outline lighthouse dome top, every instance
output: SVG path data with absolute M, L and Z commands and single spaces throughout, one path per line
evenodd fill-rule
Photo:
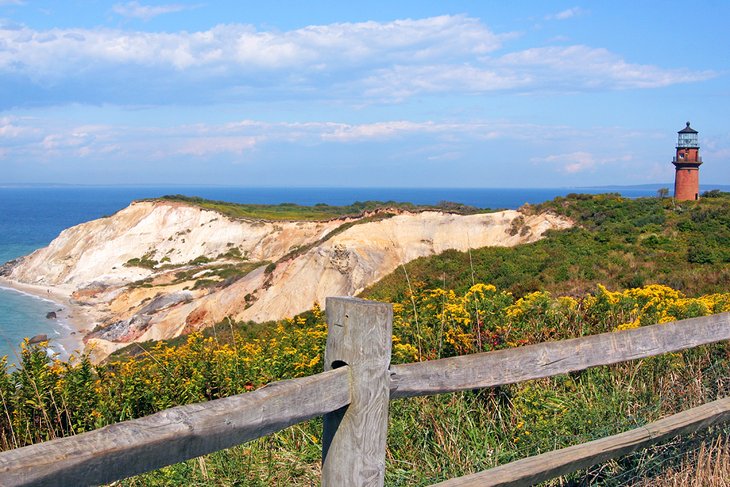
M 688 133 L 697 134 L 698 132 L 690 127 L 690 121 L 686 122 L 686 127 L 679 131 L 678 133 L 680 134 L 684 134 Z

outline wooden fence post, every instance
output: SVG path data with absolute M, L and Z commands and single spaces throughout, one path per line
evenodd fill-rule
M 392 308 L 390 304 L 343 297 L 326 298 L 326 309 L 328 332 L 324 366 L 325 370 L 347 365 L 350 370 L 350 404 L 324 416 L 322 486 L 339 487 L 384 486 L 385 454 L 388 421 L 389 391 L 389 367 L 391 355 L 392 325 Z

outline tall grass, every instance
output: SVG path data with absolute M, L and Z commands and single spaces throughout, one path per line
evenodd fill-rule
M 665 472 L 652 479 L 644 480 L 636 483 L 637 487 L 730 487 L 730 437 L 726 432 L 713 438 L 711 437 L 706 441 L 701 442 L 699 447 L 682 455 L 679 465 L 670 465 Z

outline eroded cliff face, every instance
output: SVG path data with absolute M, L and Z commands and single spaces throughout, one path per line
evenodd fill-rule
M 159 273 L 160 268 L 181 267 L 200 258 L 215 259 L 220 255 L 237 251 L 242 258 L 251 261 L 277 260 L 293 247 L 315 240 L 337 226 L 338 222 L 286 222 L 234 221 L 216 212 L 174 202 L 136 202 L 112 216 L 85 223 L 65 230 L 47 247 L 30 254 L 11 270 L 7 277 L 24 283 L 58 287 L 73 291 L 93 282 L 98 282 L 106 285 L 127 284 Z M 156 261 L 158 269 L 144 268 L 145 260 L 150 263 Z M 133 259 L 140 259 L 142 266 L 128 264 Z
M 87 336 L 87 343 L 94 346 L 98 358 L 133 341 L 170 338 L 211 325 L 225 319 L 265 321 L 294 315 L 307 310 L 330 295 L 355 295 L 409 260 L 453 249 L 462 250 L 487 246 L 510 246 L 538 240 L 547 229 L 569 228 L 571 222 L 551 214 L 524 215 L 516 211 L 469 215 L 461 215 L 430 211 L 411 213 L 384 211 L 365 219 L 350 218 L 319 222 L 268 222 L 230 219 L 218 213 L 177 202 L 138 202 L 114 215 L 65 230 L 46 248 L 37 251 L 5 270 L 7 277 L 20 282 L 53 287 L 64 291 L 79 303 L 94 310 L 98 323 L 97 330 Z

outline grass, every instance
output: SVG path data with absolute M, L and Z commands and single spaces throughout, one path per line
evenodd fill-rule
M 393 208 L 411 211 L 438 210 L 464 214 L 469 214 L 487 211 L 451 202 L 441 202 L 436 205 L 416 205 L 409 203 L 390 201 L 385 202 L 375 201 L 356 202 L 347 206 L 333 206 L 321 203 L 313 206 L 298 205 L 293 203 L 284 203 L 276 205 L 239 204 L 180 195 L 167 195 L 160 198 L 160 200 L 186 203 L 217 212 L 234 219 L 238 218 L 277 221 L 324 221 L 344 217 L 357 217 L 366 212 L 384 208 Z
M 703 438 L 698 447 L 695 447 L 689 451 L 684 447 L 679 455 L 680 461 L 675 461 L 670 464 L 663 473 L 654 478 L 635 483 L 636 487 L 730 487 L 730 431 L 720 429 L 719 434 L 714 432 L 707 438 Z
M 243 261 L 235 263 L 215 263 L 206 258 L 196 258 L 195 260 L 181 266 L 171 266 L 155 270 L 173 270 L 178 269 L 171 280 L 165 277 L 167 275 L 149 277 L 130 283 L 130 288 L 142 287 L 147 288 L 170 286 L 194 280 L 193 289 L 216 287 L 226 287 L 256 269 L 262 266 L 270 265 L 269 261 Z M 196 279 L 194 276 L 205 271 L 205 274 Z
M 258 262 L 246 262 L 234 264 L 223 264 L 206 266 L 175 272 L 175 279 L 168 284 L 176 284 L 192 280 L 195 275 L 203 271 L 207 272 L 196 281 L 195 288 L 206 287 L 199 284 L 202 280 L 206 280 L 213 284 L 225 287 L 231 284 L 259 267 L 269 264 L 267 260 Z
M 177 485 L 201 485 L 268 487 L 272 485 L 310 486 L 320 484 L 320 474 L 319 459 L 321 455 L 321 446 L 312 436 L 311 432 L 321 430 L 321 420 L 316 420 L 289 428 L 277 434 L 252 441 L 243 445 L 185 462 L 166 467 L 154 472 L 116 482 L 114 485 L 134 487 L 149 487 Z
M 149 253 L 139 258 L 133 258 L 129 260 L 123 265 L 129 267 L 139 267 L 148 269 L 152 270 L 156 268 L 160 263 L 156 260 L 152 259 L 152 253 Z

